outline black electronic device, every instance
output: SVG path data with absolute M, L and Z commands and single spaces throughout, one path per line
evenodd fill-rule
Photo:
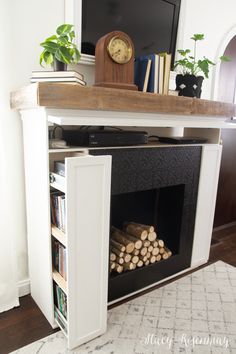
M 206 138 L 196 137 L 189 137 L 185 136 L 187 137 L 160 137 L 158 138 L 159 142 L 171 144 L 202 144 L 207 142 L 207 140 Z
M 122 31 L 128 34 L 133 40 L 135 49 L 136 56 L 146 55 L 152 53 L 167 52 L 172 54 L 172 64 L 174 63 L 175 49 L 181 0 L 125 0 L 101 0 L 97 1 L 91 0 L 80 0 L 82 11 L 82 22 L 81 35 L 82 39 L 81 50 L 82 54 L 94 55 L 96 43 L 100 37 L 107 33 L 116 30 Z
M 148 140 L 148 136 L 147 132 L 143 131 L 107 130 L 94 130 L 86 129 L 88 130 L 82 129 L 80 130 L 65 130 L 63 133 L 63 137 L 67 144 L 74 146 L 100 147 L 115 146 L 125 146 L 134 145 L 147 144 Z

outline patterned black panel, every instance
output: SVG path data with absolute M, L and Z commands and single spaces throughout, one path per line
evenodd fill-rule
M 94 155 L 112 155 L 112 178 L 111 187 L 112 195 L 116 196 L 121 194 L 141 191 L 160 190 L 160 195 L 159 199 L 162 206 L 158 215 L 162 220 L 168 219 L 162 224 L 158 225 L 158 230 L 169 238 L 170 243 L 177 238 L 179 239 L 179 252 L 167 260 L 120 275 L 110 277 L 109 282 L 109 292 L 108 296 L 110 301 L 123 296 L 140 289 L 189 267 L 191 262 L 192 249 L 194 229 L 199 178 L 201 158 L 201 146 L 182 146 L 180 147 L 140 148 L 93 150 L 89 152 Z M 172 195 L 171 188 L 163 188 L 168 187 L 181 186 L 183 186 L 183 205 L 182 210 L 176 210 L 172 208 L 175 196 Z M 177 214 L 179 219 L 179 230 L 172 226 L 169 220 L 177 217 Z
M 90 153 L 94 155 L 112 155 L 112 184 L 111 189 L 113 194 L 127 193 L 137 191 L 147 190 L 151 189 L 180 184 L 194 185 L 198 180 L 201 155 L 201 147 L 198 146 L 188 147 L 137 148 L 95 150 L 91 150 Z

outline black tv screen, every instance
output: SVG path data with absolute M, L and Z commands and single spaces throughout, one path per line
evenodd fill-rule
M 83 54 L 87 54 L 94 55 L 96 43 L 100 37 L 114 30 L 121 30 L 128 34 L 134 42 L 136 56 L 162 52 L 164 51 L 172 54 L 172 64 L 174 59 L 177 32 L 180 6 L 181 0 L 90 0 L 82 0 L 82 43 L 81 50 Z

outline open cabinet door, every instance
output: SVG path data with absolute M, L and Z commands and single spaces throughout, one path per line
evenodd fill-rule
M 107 313 L 108 270 L 110 205 L 111 167 L 111 156 L 89 156 L 72 157 L 65 159 L 65 177 L 66 213 L 67 255 L 67 321 L 68 348 L 72 349 L 106 332 Z

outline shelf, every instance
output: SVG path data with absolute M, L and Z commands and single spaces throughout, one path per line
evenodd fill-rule
M 65 233 L 54 225 L 52 225 L 51 228 L 51 233 L 54 238 L 55 238 L 62 244 L 66 247 L 67 246 L 66 237 Z
M 63 109 L 91 110 L 104 111 L 130 112 L 149 113 L 163 113 L 175 115 L 183 115 L 188 116 L 193 115 L 205 117 L 226 117 L 230 118 L 236 116 L 236 104 L 192 98 L 167 95 L 162 95 L 150 93 L 145 93 L 137 91 L 89 86 L 83 87 L 79 85 L 71 85 L 60 83 L 47 83 L 45 82 L 32 84 L 17 91 L 11 93 L 11 107 L 15 109 L 28 109 L 40 107 Z
M 67 283 L 63 277 L 54 269 L 52 275 L 53 280 L 54 280 L 59 287 L 63 290 L 66 295 L 67 295 Z

